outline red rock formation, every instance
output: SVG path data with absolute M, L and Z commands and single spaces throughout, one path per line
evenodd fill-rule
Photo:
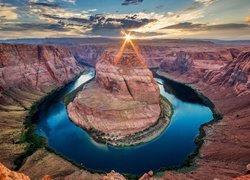
M 122 175 L 112 170 L 111 172 L 106 174 L 106 175 L 102 177 L 102 180 L 126 180 L 126 178 Z
M 182 74 L 174 72 L 170 73 L 165 73 L 159 72 L 163 75 L 169 78 L 186 83 L 190 83 L 191 86 L 201 92 L 206 96 L 214 103 L 217 110 L 223 114 L 223 119 L 216 123 L 211 125 L 207 125 L 204 129 L 206 133 L 203 146 L 201 147 L 199 155 L 195 160 L 196 166 L 198 168 L 186 173 L 179 173 L 166 171 L 160 179 L 197 179 L 230 179 L 246 173 L 246 164 L 250 163 L 249 148 L 249 141 L 250 131 L 249 127 L 250 119 L 250 111 L 249 100 L 250 96 L 248 84 L 249 84 L 249 52 L 243 52 L 235 59 L 227 62 L 227 65 L 219 69 L 212 70 L 208 73 L 204 72 L 194 73 L 195 67 L 189 72 Z
M 86 64 L 93 66 L 95 66 L 97 62 L 101 56 L 104 51 L 104 49 L 107 47 L 103 45 L 79 45 L 81 46 L 71 47 L 70 49 L 75 58 L 79 63 Z
M 238 177 L 232 179 L 234 180 L 249 180 L 250 178 L 250 174 L 246 175 L 245 175 Z
M 64 48 L 60 48 L 52 46 L 34 45 L 24 45 L 0 44 L 0 74 L 1 76 L 0 87 L 3 91 L 19 84 L 28 85 L 32 87 L 42 87 L 50 85 L 61 85 L 67 82 L 80 73 L 82 70 L 76 63 L 74 58 L 71 54 L 68 49 Z
M 1 154 L 0 157 L 0 161 L 6 164 L 10 168 L 14 168 L 13 160 L 24 152 L 26 144 L 18 143 L 23 127 L 23 122 L 28 113 L 28 110 L 31 108 L 32 104 L 36 102 L 56 88 L 60 87 L 69 82 L 79 75 L 84 70 L 76 61 L 67 48 L 41 45 L 9 44 L 0 44 L 0 132 L 0 143 L 1 141 L 0 150 Z
M 236 58 L 231 62 L 229 64 L 222 68 L 218 71 L 210 71 L 210 72 L 206 74 L 205 79 L 208 83 L 212 84 L 213 83 L 220 85 L 218 86 L 223 86 L 227 87 L 228 86 L 232 86 L 237 94 L 239 95 L 246 94 L 250 93 L 250 52 L 244 52 L 240 54 L 239 54 L 237 58 Z
M 30 180 L 30 178 L 22 173 L 19 173 L 12 171 L 4 166 L 4 165 L 0 163 L 0 180 Z
M 191 56 L 187 53 L 183 51 L 181 51 L 176 54 L 176 60 L 172 62 L 173 63 L 167 61 L 163 61 L 160 65 L 160 70 L 164 70 L 164 72 L 172 72 L 177 71 L 182 74 L 185 73 L 191 69 L 193 65 L 193 61 L 191 60 Z
M 121 139 L 134 133 L 143 131 L 157 122 L 160 114 L 160 99 L 159 88 L 153 78 L 152 74 L 144 62 L 144 61 L 137 57 L 135 53 L 127 48 L 120 58 L 115 57 L 117 52 L 113 50 L 107 50 L 102 57 L 102 59 L 96 64 L 96 74 L 95 81 L 87 85 L 67 107 L 70 119 L 75 123 L 85 129 L 90 130 L 96 130 L 101 133 L 103 133 L 102 138 L 109 136 L 105 139 L 115 138 L 113 139 Z

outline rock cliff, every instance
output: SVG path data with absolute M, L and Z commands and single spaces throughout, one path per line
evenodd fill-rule
M 162 179 L 194 179 L 198 177 L 201 179 L 230 179 L 246 173 L 245 166 L 250 162 L 249 153 L 249 127 L 250 113 L 249 100 L 250 96 L 249 89 L 249 47 L 247 47 L 239 53 L 237 50 L 229 50 L 232 54 L 231 59 L 223 60 L 214 60 L 212 64 L 207 63 L 207 66 L 203 66 L 201 71 L 201 66 L 198 66 L 200 60 L 191 59 L 194 63 L 192 67 L 186 72 L 182 74 L 178 70 L 174 71 L 168 71 L 168 69 L 162 68 L 157 72 L 162 75 L 174 80 L 188 84 L 198 91 L 203 93 L 207 97 L 214 103 L 216 110 L 223 114 L 223 119 L 216 123 L 207 125 L 203 128 L 206 135 L 204 138 L 204 143 L 199 152 L 200 156 L 195 161 L 198 168 L 187 173 L 178 173 L 166 171 L 162 177 Z M 220 63 L 224 61 L 224 65 Z
M 208 72 L 205 76 L 205 81 L 206 81 L 210 84 L 216 84 L 220 86 L 226 87 L 230 86 L 233 87 L 237 95 L 241 95 L 250 93 L 250 51 L 246 52 L 243 52 L 237 56 L 234 60 L 229 63 L 224 67 L 217 71 L 212 71 Z
M 179 51 L 181 52 L 176 53 L 176 60 L 171 63 L 167 61 L 163 61 L 160 65 L 160 69 L 165 71 L 166 72 L 172 72 L 177 71 L 181 73 L 182 74 L 186 73 L 188 71 L 192 68 L 193 64 L 193 62 L 190 55 L 187 53 L 183 51 Z
M 112 49 L 105 51 L 102 57 L 98 62 L 96 66 L 96 74 L 94 82 L 90 83 L 84 87 L 82 91 L 78 93 L 74 101 L 69 104 L 67 108 L 70 119 L 79 126 L 91 132 L 96 132 L 103 141 L 113 144 L 117 144 L 128 137 L 137 133 L 142 132 L 153 125 L 157 124 L 161 112 L 160 103 L 160 95 L 158 86 L 154 80 L 151 72 L 147 67 L 144 61 L 134 53 L 131 49 L 127 48 L 119 58 L 117 52 Z M 131 140 L 130 144 L 136 143 Z
M 84 70 L 76 61 L 68 49 L 60 47 L 40 45 L 10 44 L 0 44 L 0 143 L 1 141 L 0 150 L 1 154 L 0 158 L 0 162 L 5 163 L 8 167 L 13 168 L 15 167 L 13 163 L 15 158 L 24 152 L 27 144 L 18 142 L 22 133 L 24 119 L 27 116 L 32 104 L 36 102 L 53 90 L 64 85 L 79 75 Z
M 93 66 L 95 66 L 97 62 L 101 56 L 104 51 L 106 47 L 105 45 L 78 45 L 80 46 L 76 46 L 70 47 L 70 50 L 75 58 L 79 63 L 85 64 Z

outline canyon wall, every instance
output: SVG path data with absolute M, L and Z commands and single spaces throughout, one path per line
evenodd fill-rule
M 193 44 L 188 44 L 183 45 L 179 44 L 169 44 L 155 45 L 145 44 L 141 43 L 138 47 L 140 53 L 143 57 L 147 64 L 149 68 L 154 68 L 159 67 L 162 62 L 173 62 L 178 55 L 180 51 L 186 53 L 188 58 L 194 60 L 195 65 L 201 69 L 213 68 L 217 68 L 226 65 L 227 62 L 237 57 L 239 53 L 245 49 L 245 46 L 225 46 L 213 44 L 201 44 L 197 45 Z M 117 45 L 110 44 L 106 45 L 102 44 L 92 44 L 88 45 L 70 46 L 69 48 L 72 53 L 77 60 L 81 63 L 90 65 L 95 66 L 97 62 L 106 48 L 112 48 L 116 49 Z
M 0 44 L 0 150 L 1 154 L 0 158 L 0 162 L 10 168 L 15 168 L 14 161 L 19 156 L 24 153 L 25 149 L 27 149 L 27 144 L 22 142 L 22 138 L 24 131 L 24 125 L 23 125 L 25 118 L 28 114 L 32 104 L 38 101 L 52 91 L 59 87 L 61 87 L 75 78 L 83 72 L 84 68 L 80 66 L 67 48 L 41 45 L 30 45 Z
M 249 47 L 239 53 L 232 55 L 232 59 L 228 59 L 226 64 L 224 66 L 215 68 L 208 68 L 204 71 L 200 71 L 199 67 L 195 66 L 195 63 L 186 63 L 191 65 L 187 67 L 187 71 L 183 73 L 182 68 L 171 69 L 171 63 L 176 63 L 178 67 L 182 67 L 182 61 L 196 61 L 186 57 L 179 60 L 178 58 L 169 64 L 166 62 L 162 65 L 160 67 L 158 74 L 174 80 L 188 84 L 198 91 L 201 92 L 212 101 L 215 105 L 216 110 L 223 114 L 223 119 L 216 123 L 207 125 L 203 128 L 206 135 L 204 138 L 204 143 L 199 152 L 199 154 L 195 161 L 197 168 L 187 173 L 180 173 L 178 174 L 166 171 L 162 178 L 191 179 L 199 178 L 200 179 L 212 179 L 216 178 L 221 179 L 230 179 L 241 175 L 247 173 L 246 167 L 250 160 L 249 152 L 250 146 L 249 142 L 250 132 L 250 89 L 249 85 L 250 79 L 250 51 Z
M 106 45 L 78 45 L 80 46 L 76 46 L 70 47 L 70 50 L 75 58 L 79 63 L 86 64 L 91 66 L 95 66 L 97 62 L 101 56 L 104 51 L 107 47 Z

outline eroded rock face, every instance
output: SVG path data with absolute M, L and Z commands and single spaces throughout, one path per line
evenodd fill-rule
M 234 88 L 235 92 L 239 95 L 247 94 L 250 93 L 250 53 L 249 51 L 247 52 L 243 52 L 236 58 L 226 66 L 218 71 L 211 71 L 206 74 L 205 79 L 207 82 L 211 84 L 211 83 L 218 84 L 225 87 L 230 86 Z
M 97 62 L 100 58 L 105 49 L 105 46 L 103 45 L 79 45 L 81 46 L 71 47 L 70 49 L 76 60 L 80 63 L 87 64 L 93 66 L 95 66 Z
M 191 58 L 191 55 L 183 51 L 181 51 L 176 54 L 176 60 L 171 63 L 167 61 L 163 61 L 160 65 L 160 69 L 162 69 L 166 72 L 171 72 L 178 71 L 182 74 L 186 73 L 188 71 L 192 68 L 193 64 L 193 62 Z
M 10 88 L 19 84 L 28 85 L 32 87 L 42 87 L 55 84 L 62 84 L 67 82 L 74 77 L 79 74 L 82 70 L 77 64 L 74 58 L 71 54 L 68 49 L 64 48 L 59 48 L 54 46 L 34 45 L 24 45 L 0 44 L 0 78 L 1 76 L 0 87 L 1 89 L 5 89 Z
M 19 140 L 22 132 L 24 119 L 27 116 L 32 104 L 36 102 L 53 90 L 71 81 L 83 72 L 83 68 L 80 66 L 67 48 L 58 47 L 54 46 L 38 45 L 12 44 L 0 44 L 0 143 L 0 162 L 4 163 L 9 168 L 13 168 L 15 167 L 13 163 L 16 158 L 25 151 L 26 144 L 21 143 L 17 143 Z
M 208 62 L 206 67 L 203 67 L 205 71 L 193 72 L 199 68 L 199 63 L 193 59 L 194 65 L 191 70 L 183 74 L 177 73 L 178 72 L 167 73 L 157 72 L 162 75 L 177 81 L 183 82 L 188 84 L 201 92 L 212 101 L 219 112 L 223 114 L 223 118 L 218 122 L 211 125 L 207 125 L 204 129 L 206 134 L 204 138 L 204 143 L 200 150 L 200 156 L 195 161 L 197 164 L 197 168 L 188 173 L 179 173 L 166 171 L 161 179 L 231 179 L 247 173 L 246 166 L 250 161 L 249 154 L 249 149 L 246 145 L 249 141 L 249 127 L 250 113 L 249 100 L 250 96 L 249 89 L 247 86 L 249 80 L 246 81 L 246 77 L 249 77 L 249 52 L 249 47 L 244 49 L 243 53 L 239 54 L 236 59 L 228 59 L 225 65 L 216 67 L 215 65 L 220 63 L 220 59 L 213 62 L 214 66 L 210 66 Z M 239 92 L 239 87 L 244 87 L 240 90 Z
M 151 72 L 147 67 L 143 60 L 137 57 L 135 53 L 130 49 L 125 49 L 121 57 L 117 59 L 117 52 L 113 50 L 109 49 L 103 55 L 101 59 L 96 66 L 96 76 L 94 82 L 88 84 L 67 107 L 70 119 L 79 126 L 90 131 L 98 131 L 104 138 L 111 139 L 121 139 L 132 134 L 145 130 L 157 122 L 161 111 L 160 108 L 160 95 L 158 86 L 154 80 Z

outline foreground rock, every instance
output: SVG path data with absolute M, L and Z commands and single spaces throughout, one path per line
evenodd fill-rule
M 103 141 L 115 145 L 130 145 L 139 143 L 148 140 L 149 136 L 146 132 L 150 127 L 156 125 L 159 121 L 159 117 L 161 113 L 159 88 L 153 78 L 152 74 L 142 59 L 135 54 L 131 49 L 127 48 L 119 58 L 116 54 L 117 52 L 113 50 L 108 50 L 103 54 L 102 59 L 96 64 L 96 74 L 95 81 L 88 84 L 83 89 L 76 97 L 74 101 L 69 104 L 67 108 L 70 118 L 74 123 L 90 132 L 96 140 Z M 149 132 L 156 134 L 157 129 Z M 170 111 L 169 105 L 166 110 Z M 166 124 L 166 120 L 161 123 Z
M 110 171 L 112 172 L 106 174 L 106 175 L 102 177 L 102 180 L 126 180 L 126 178 L 122 175 L 114 171 Z
M 0 163 L 0 179 L 3 180 L 30 180 L 30 178 L 22 173 L 19 173 L 12 171 L 4 166 L 4 165 Z

